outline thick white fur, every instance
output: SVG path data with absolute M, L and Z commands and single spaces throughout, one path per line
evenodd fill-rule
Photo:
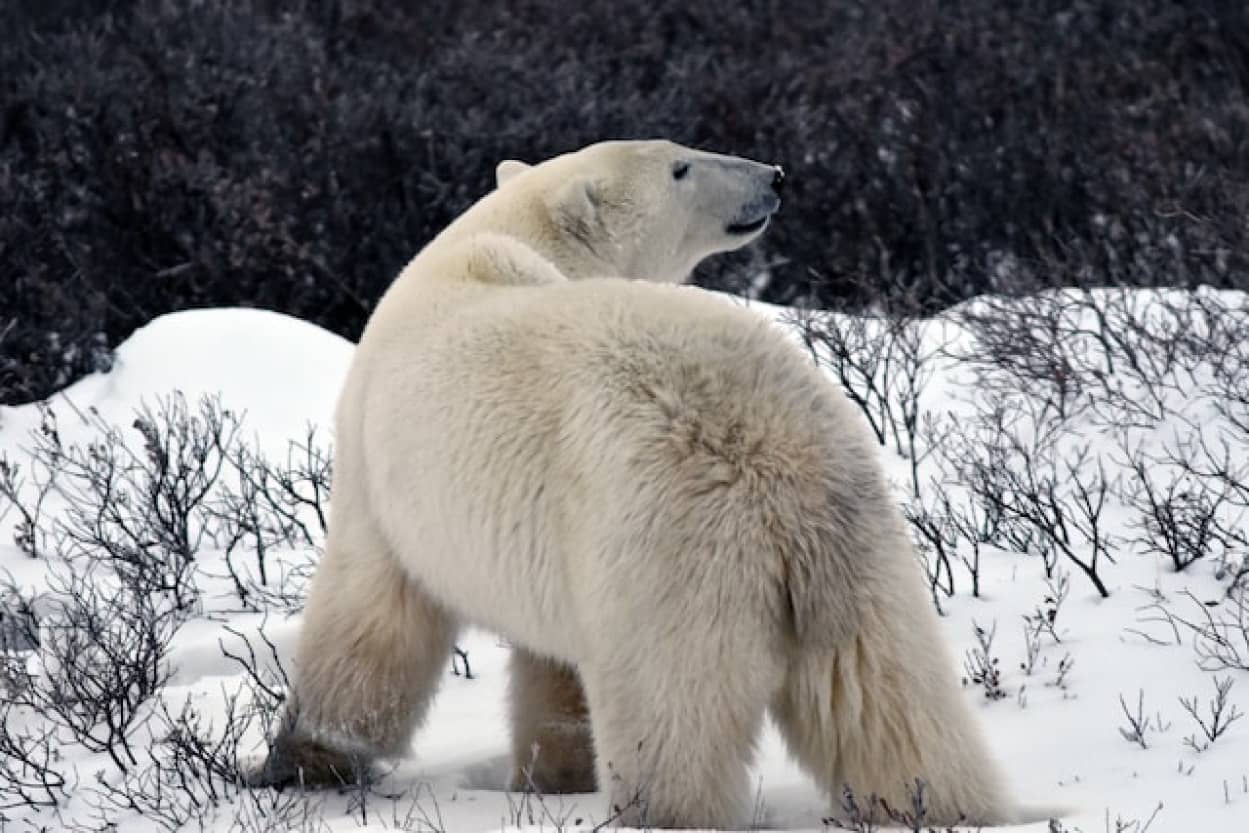
M 930 824 L 1007 822 L 1017 816 L 958 686 L 901 517 L 878 466 L 876 444 L 853 407 L 777 329 L 757 315 L 700 290 L 620 277 L 678 282 L 707 254 L 736 247 L 754 235 L 728 231 L 776 209 L 772 168 L 661 143 L 604 143 L 530 168 L 514 162 L 499 167 L 500 185 L 414 258 L 382 299 L 361 340 L 340 401 L 330 538 L 307 605 L 293 702 L 259 783 L 318 778 L 404 751 L 432 696 L 460 622 L 496 629 L 519 647 L 514 695 L 517 764 L 536 753 L 535 781 L 555 788 L 590 788 L 590 734 L 598 776 L 625 824 L 728 828 L 749 823 L 747 765 L 769 709 L 796 757 L 836 801 L 848 784 L 864 804 L 871 793 L 900 808 L 916 778 L 925 781 Z M 543 768 L 542 743 L 552 746 L 553 762 Z

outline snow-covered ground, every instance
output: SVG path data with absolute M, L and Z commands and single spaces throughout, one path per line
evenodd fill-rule
M 977 647 L 973 626 L 996 630 L 992 648 L 1003 696 L 988 698 L 985 684 L 969 683 L 963 692 L 984 724 L 997 756 L 1020 797 L 1037 804 L 1072 808 L 1055 831 L 1249 831 L 1249 719 L 1234 722 L 1210 748 L 1197 752 L 1184 741 L 1201 730 L 1178 700 L 1195 696 L 1204 715 L 1217 679 L 1231 678 L 1230 705 L 1249 712 L 1249 671 L 1234 668 L 1216 672 L 1200 668 L 1192 632 L 1166 621 L 1162 609 L 1190 619 L 1229 610 L 1227 568 L 1236 555 L 1203 558 L 1179 573 L 1163 558 L 1126 543 L 1139 535 L 1136 513 L 1118 499 L 1136 475 L 1123 465 L 1122 432 L 1110 431 L 1105 412 L 1074 415 L 1062 423 L 1062 436 L 1043 449 L 1048 465 L 1087 444 L 1079 472 L 1094 472 L 1098 460 L 1113 484 L 1100 523 L 1114 543 L 1097 569 L 1110 594 L 1106 599 L 1060 555 L 1055 577 L 1066 575 L 1068 591 L 1054 619 L 1054 634 L 1041 633 L 1030 674 L 1025 668 L 1025 617 L 1053 606 L 1041 558 L 986 546 L 981 556 L 979 597 L 972 597 L 968 571 L 955 562 L 953 596 L 939 595 L 944 633 L 960 661 Z M 333 406 L 353 345 L 311 325 L 276 314 L 249 310 L 206 310 L 168 314 L 137 332 L 119 348 L 113 371 L 82 380 L 51 399 L 62 444 L 87 443 L 99 434 L 91 409 L 135 443 L 134 408 L 178 389 L 194 404 L 202 394 L 219 395 L 224 406 L 244 413 L 243 436 L 273 457 L 285 455 L 288 440 L 303 440 L 311 423 L 328 445 Z M 508 743 L 504 706 L 506 647 L 492 634 L 471 631 L 459 640 L 471 662 L 472 680 L 447 670 L 444 686 L 427 723 L 413 739 L 413 750 L 367 799 L 331 793 L 283 797 L 308 806 L 298 830 L 408 829 L 456 833 L 524 827 L 591 827 L 606 816 L 602 794 L 534 800 L 504 792 Z M 222 554 L 206 541 L 195 558 L 206 591 L 197 612 L 176 631 L 169 656 L 173 674 L 159 696 L 175 710 L 189 700 L 218 732 L 226 697 L 243 683 L 238 664 L 223 655 L 261 627 L 288 662 L 299 619 L 241 611 L 224 575 Z M 69 743 L 62 732 L 55 766 L 69 777 L 60 808 L 0 808 L 0 829 L 112 829 L 143 831 L 164 829 L 158 818 L 112 807 L 102 819 L 99 782 L 120 783 L 109 757 Z M 788 758 L 776 734 L 768 728 L 755 767 L 760 827 L 818 831 L 833 808 Z M 1128 442 L 1163 449 L 1201 426 L 1233 436 L 1233 457 L 1248 453 L 1249 438 L 1228 428 L 1202 385 L 1208 371 L 1198 367 L 1166 394 L 1168 414 L 1136 427 Z M 933 430 L 974 420 L 988 394 L 969 361 L 944 354 L 933 358 L 919 403 Z M 217 831 L 281 829 L 265 823 L 269 798 L 243 792 L 203 806 L 190 828 Z M 19 514 L 10 510 L 0 520 L 0 566 L 27 595 L 46 590 L 49 564 L 26 555 L 13 541 Z M 0 409 L 0 452 L 21 465 L 41 417 L 34 406 Z M 977 349 L 967 332 L 945 318 L 921 323 L 924 344 L 944 343 L 947 354 Z M 902 502 L 908 501 L 912 468 L 891 442 L 884 452 Z M 924 501 L 931 505 L 930 479 L 945 472 L 942 455 L 930 452 L 919 469 Z M 1129 739 L 1122 700 L 1150 722 L 1142 743 Z M 14 709 L 8 720 L 38 729 L 42 716 Z M 279 552 L 277 560 L 294 565 L 311 555 L 308 550 Z M 1079 478 L 1069 472 L 1056 483 L 1065 496 Z M 950 482 L 948 495 L 966 501 L 963 483 Z M 762 314 L 785 318 L 784 311 L 756 305 Z M 1085 555 L 1083 538 L 1074 537 L 1076 555 Z M 1025 412 L 1017 396 L 1003 401 Z M 1228 301 L 1244 314 L 1243 298 Z M 1050 830 L 1043 822 L 1020 830 Z M 56 500 L 45 511 L 55 518 Z

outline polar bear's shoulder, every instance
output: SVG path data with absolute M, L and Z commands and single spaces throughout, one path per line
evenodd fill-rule
M 455 241 L 451 245 L 430 249 L 428 258 L 420 259 L 414 265 L 422 274 L 435 278 L 470 281 L 481 284 L 511 286 L 529 286 L 566 283 L 568 279 L 553 263 L 517 237 L 490 232 L 468 235 Z

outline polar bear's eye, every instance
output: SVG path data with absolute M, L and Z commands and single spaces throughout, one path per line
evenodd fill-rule
M 674 180 L 679 180 L 685 177 L 689 170 L 689 163 L 685 162 L 677 162 L 673 164 L 672 175 Z

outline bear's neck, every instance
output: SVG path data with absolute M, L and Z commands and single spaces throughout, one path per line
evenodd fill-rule
M 484 198 L 444 230 L 429 246 L 442 248 L 462 242 L 470 237 L 485 233 L 501 235 L 516 239 L 548 261 L 569 280 L 580 280 L 596 277 L 619 277 L 657 282 L 681 283 L 686 281 L 692 268 L 673 274 L 656 274 L 644 264 L 632 262 L 622 255 L 626 248 L 609 235 L 579 235 L 559 226 L 543 205 L 533 205 L 527 210 L 518 210 L 515 202 L 490 199 L 493 194 Z

